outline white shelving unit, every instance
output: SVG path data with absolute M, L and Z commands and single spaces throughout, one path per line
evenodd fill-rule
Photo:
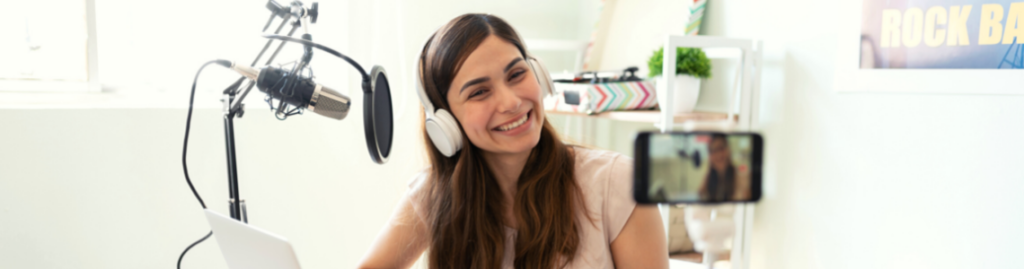
M 663 66 L 670 67 L 676 65 L 676 47 L 693 47 L 705 49 L 720 48 L 739 49 L 741 63 L 738 77 L 738 91 L 730 91 L 727 120 L 705 124 L 698 122 L 684 122 L 680 124 L 675 121 L 675 115 L 671 114 L 673 102 L 668 102 L 662 109 L 660 115 L 660 130 L 665 133 L 677 127 L 688 130 L 749 131 L 754 131 L 753 123 L 757 122 L 759 91 L 763 45 L 760 41 L 748 39 L 739 39 L 720 37 L 698 36 L 677 36 L 671 35 L 666 37 L 664 47 L 664 61 Z M 752 231 L 754 208 L 753 204 L 736 204 L 733 218 L 736 224 L 730 259 L 731 268 L 738 269 L 746 269 L 749 264 L 751 235 Z M 663 77 L 674 77 L 674 68 L 663 68 Z M 674 80 L 666 78 L 666 89 L 673 89 Z M 667 95 L 663 100 L 673 100 L 674 91 L 667 91 Z M 734 115 L 738 116 L 736 121 L 731 120 Z M 735 101 L 738 97 L 738 106 Z
M 666 112 L 672 110 L 672 102 L 667 103 L 662 109 L 660 123 L 671 122 L 673 124 L 658 124 L 662 132 L 670 131 L 675 127 L 682 127 L 686 129 L 714 129 L 730 131 L 752 131 L 751 123 L 756 122 L 757 102 L 752 101 L 758 99 L 760 79 L 760 68 L 763 45 L 757 40 L 702 36 L 677 36 L 671 35 L 666 37 L 664 55 L 664 66 L 676 66 L 676 54 L 675 47 L 693 47 L 705 49 L 718 49 L 727 48 L 740 50 L 739 56 L 741 63 L 738 77 L 737 90 L 730 91 L 728 110 L 729 118 L 736 116 L 737 120 L 719 124 L 699 122 L 677 122 L 673 120 L 676 116 Z M 674 68 L 663 68 L 663 77 L 673 77 Z M 673 88 L 674 80 L 665 80 L 665 86 L 669 89 Z M 674 96 L 674 91 L 668 91 L 665 100 L 672 100 Z M 739 97 L 739 105 L 734 101 Z
M 660 111 L 610 111 L 591 115 L 547 110 L 548 114 L 577 116 L 581 118 L 576 128 L 581 137 L 586 137 L 585 131 L 594 131 L 585 122 L 599 118 L 621 121 L 651 123 L 662 132 L 677 131 L 756 131 L 753 124 L 758 120 L 758 104 L 760 87 L 763 44 L 759 40 L 704 36 L 684 36 L 670 35 L 665 37 L 663 66 L 671 67 L 676 65 L 676 47 L 691 47 L 704 49 L 708 57 L 713 59 L 730 58 L 738 58 L 740 62 L 732 89 L 728 92 L 727 113 L 698 112 L 675 115 L 669 112 L 673 110 L 671 101 L 662 106 Z M 745 269 L 749 267 L 750 247 L 754 208 L 754 204 L 736 204 L 733 217 L 736 225 L 728 266 L 733 269 Z M 696 264 L 673 260 L 671 268 L 705 268 Z M 666 229 L 669 227 L 669 206 L 661 206 Z M 663 77 L 673 77 L 674 68 L 663 68 Z M 674 80 L 667 78 L 665 88 L 673 89 Z M 669 90 L 664 100 L 673 100 L 673 92 Z M 572 125 L 567 121 L 565 133 L 570 134 Z

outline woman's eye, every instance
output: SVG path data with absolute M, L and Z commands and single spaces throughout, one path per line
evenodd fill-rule
M 481 90 L 477 90 L 471 93 L 469 97 L 471 98 L 477 96 L 481 95 L 485 93 L 486 93 L 487 89 L 479 89 Z
M 510 76 L 510 80 L 513 79 L 515 79 L 519 77 L 526 72 L 524 71 L 526 70 L 521 70 L 514 73 Z

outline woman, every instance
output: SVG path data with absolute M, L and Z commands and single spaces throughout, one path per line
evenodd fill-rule
M 732 162 L 731 152 L 729 148 L 728 142 L 724 134 L 713 134 L 708 144 L 710 168 L 699 191 L 701 200 L 707 202 L 719 202 L 734 201 L 736 192 L 737 178 L 736 169 Z
M 464 147 L 449 158 L 428 140 L 426 144 L 431 166 L 410 183 L 410 189 L 360 265 L 364 268 L 408 268 L 429 248 L 426 263 L 433 268 L 667 268 L 667 247 L 659 213 L 655 207 L 637 206 L 631 196 L 632 160 L 614 153 L 567 146 L 560 141 L 544 114 L 541 87 L 531 68 L 523 42 L 515 31 L 501 19 L 492 15 L 466 14 L 456 18 L 438 30 L 425 44 L 420 57 L 420 84 L 433 106 L 450 112 L 458 122 Z

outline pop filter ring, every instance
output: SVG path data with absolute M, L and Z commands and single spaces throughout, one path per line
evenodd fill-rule
M 388 116 L 392 118 L 387 122 L 387 126 L 378 126 L 377 115 L 375 106 L 378 96 L 376 91 L 379 76 L 383 76 L 383 82 L 387 88 L 387 102 L 390 103 L 390 86 L 387 80 L 387 75 L 382 66 L 374 66 L 371 70 L 369 85 L 364 84 L 364 127 L 366 138 L 367 147 L 374 162 L 381 164 L 387 162 L 392 145 L 393 138 L 393 112 L 390 106 L 388 106 Z M 382 150 L 378 131 L 382 131 L 378 128 L 388 128 L 384 131 L 389 132 L 386 143 L 386 147 Z

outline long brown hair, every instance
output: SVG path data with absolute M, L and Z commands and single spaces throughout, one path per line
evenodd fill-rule
M 506 241 L 503 214 L 503 194 L 492 172 L 483 159 L 482 151 L 470 142 L 462 131 L 463 148 L 460 152 L 451 157 L 446 157 L 431 143 L 425 129 L 423 135 L 431 166 L 428 187 L 429 194 L 427 220 L 431 234 L 428 262 L 430 268 L 500 268 Z M 568 146 L 562 143 L 551 125 L 544 119 L 539 143 L 532 149 L 526 165 L 519 178 L 513 207 L 517 232 L 514 262 L 516 268 L 548 268 L 563 267 L 572 261 L 579 247 L 581 225 L 576 220 L 576 210 L 586 211 L 581 200 L 582 194 L 574 178 L 574 160 Z M 516 46 L 526 59 L 527 55 L 521 38 L 506 22 L 496 16 L 480 14 L 465 14 L 454 19 L 433 34 L 422 50 L 420 60 L 421 83 L 428 98 L 436 108 L 451 110 L 446 97 L 452 81 L 466 59 L 487 37 L 494 35 Z

